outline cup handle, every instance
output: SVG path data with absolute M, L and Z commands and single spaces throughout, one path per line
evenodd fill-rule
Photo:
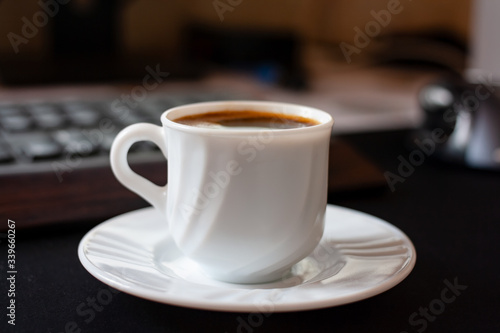
M 167 156 L 167 147 L 165 138 L 162 127 L 156 125 L 144 123 L 139 123 L 128 126 L 118 134 L 113 142 L 110 153 L 111 168 L 115 176 L 125 187 L 138 194 L 146 200 L 163 214 L 166 214 L 166 203 L 167 185 L 159 186 L 153 183 L 147 179 L 134 172 L 130 167 L 127 160 L 127 155 L 130 148 L 135 142 L 142 141 L 150 141 L 156 144 L 160 149 L 166 158 Z

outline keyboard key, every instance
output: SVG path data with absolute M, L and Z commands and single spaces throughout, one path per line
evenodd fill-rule
M 19 115 L 22 114 L 22 111 L 20 107 L 11 105 L 3 105 L 1 106 L 0 107 L 0 117 L 7 116 Z
M 62 127 L 65 123 L 65 119 L 62 115 L 54 113 L 44 113 L 40 114 L 37 114 L 34 118 L 37 125 L 40 129 L 49 130 L 58 128 Z
M 33 123 L 33 119 L 27 116 L 22 114 L 16 115 L 9 115 L 0 117 L 0 122 L 5 130 L 12 132 L 16 132 L 27 131 L 32 127 Z
M 59 110 L 56 105 L 48 104 L 32 104 L 25 107 L 30 113 L 34 120 L 36 126 L 41 129 L 46 130 L 50 130 L 58 128 L 63 127 L 66 121 L 65 117 Z
M 104 151 L 109 152 L 114 139 L 121 129 L 121 128 L 114 123 L 108 118 L 103 118 L 99 123 L 99 127 L 81 129 L 79 130 L 82 135 L 95 146 Z
M 22 147 L 26 155 L 36 160 L 41 159 L 52 158 L 56 157 L 60 155 L 62 151 L 60 147 L 56 142 L 49 140 L 42 141 L 32 142 Z
M 49 134 L 42 132 L 34 132 L 30 133 L 26 133 L 20 137 L 15 141 L 15 145 L 19 147 L 25 155 L 31 159 L 36 160 L 42 159 L 53 158 L 60 156 L 62 152 L 62 147 L 56 142 L 51 138 Z
M 95 144 L 88 138 L 83 134 L 82 130 L 76 129 L 69 129 L 67 130 L 59 130 L 54 133 L 54 137 L 58 143 L 64 147 L 65 152 L 72 154 L 76 154 L 82 156 L 88 156 L 97 153 L 99 149 L 99 145 Z
M 67 115 L 72 124 L 76 126 L 83 127 L 95 126 L 101 117 L 98 111 L 94 109 L 81 107 L 79 108 L 76 107 L 67 109 Z

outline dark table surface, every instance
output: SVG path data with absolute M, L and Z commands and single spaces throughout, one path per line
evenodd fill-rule
M 5 237 L 1 239 L 2 267 L 0 332 L 256 332 L 499 332 L 500 294 L 498 258 L 500 254 L 500 173 L 473 170 L 445 164 L 428 158 L 401 182 L 394 183 L 393 192 L 387 184 L 383 190 L 331 194 L 328 203 L 348 207 L 380 217 L 404 231 L 414 243 L 417 253 L 417 263 L 411 274 L 397 286 L 379 295 L 347 305 L 303 312 L 273 313 L 263 316 L 258 314 L 205 311 L 161 304 L 135 297 L 122 292 L 112 294 L 112 299 L 104 306 L 96 307 L 92 315 L 83 316 L 77 312 L 78 308 L 109 288 L 89 274 L 80 263 L 77 256 L 77 248 L 80 240 L 98 221 L 18 230 L 16 236 L 16 326 L 7 325 L 6 313 L 8 285 L 5 261 L 7 250 Z M 381 171 L 398 174 L 399 157 L 408 158 L 410 152 L 403 145 L 407 132 L 399 131 L 352 135 L 343 138 L 378 165 Z

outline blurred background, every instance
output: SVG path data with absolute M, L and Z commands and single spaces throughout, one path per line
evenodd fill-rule
M 116 198 L 138 199 L 121 187 L 110 173 L 107 159 L 112 141 L 121 128 L 138 121 L 158 123 L 161 112 L 175 105 L 215 99 L 255 99 L 291 102 L 321 108 L 335 117 L 334 136 L 398 130 L 416 130 L 418 139 L 423 140 L 436 128 L 443 129 L 451 144 L 432 156 L 480 167 L 497 168 L 500 164 L 499 116 L 497 110 L 481 121 L 496 128 L 478 141 L 490 140 L 486 153 L 488 161 L 466 156 L 465 147 L 474 129 L 469 116 L 457 117 L 456 105 L 467 111 L 470 107 L 462 105 L 466 84 L 476 81 L 485 86 L 481 92 L 493 92 L 500 70 L 496 61 L 500 46 L 495 35 L 499 5 L 488 0 L 384 0 L 362 1 L 340 0 L 289 0 L 194 0 L 188 1 L 115 0 L 0 0 L 0 173 L 5 188 L 11 188 L 54 189 L 52 195 L 26 198 L 26 191 L 0 198 L 10 213 L 27 214 L 26 206 L 37 202 L 37 208 L 31 207 L 28 221 L 59 220 L 117 214 L 124 209 L 110 209 L 104 202 L 116 202 Z M 388 185 L 382 174 L 369 168 L 349 175 L 332 174 L 331 191 Z M 150 171 L 162 157 L 153 146 L 145 144 L 132 151 L 145 154 L 137 158 L 137 170 Z M 62 200 L 75 207 L 56 217 L 50 207 Z M 88 178 L 98 176 L 106 180 L 91 187 L 82 185 Z M 103 118 L 111 121 L 113 130 L 105 131 L 99 125 Z M 450 122 L 443 122 L 443 113 L 451 110 L 455 116 Z M 336 167 L 335 172 L 346 172 L 353 164 Z M 133 201 L 128 209 L 146 204 Z M 94 194 L 97 190 L 103 193 L 97 199 Z M 165 176 L 153 180 L 163 183 Z
M 319 45 L 329 50 L 333 60 L 344 60 L 338 47 L 341 42 L 354 44 L 355 26 L 363 30 L 366 24 L 374 19 L 372 12 L 388 11 L 388 5 L 394 5 L 394 12 L 378 33 L 374 33 L 373 42 L 363 48 L 363 52 L 352 57 L 353 63 L 359 63 L 381 47 L 380 43 L 399 37 L 427 38 L 446 41 L 461 47 L 467 46 L 470 38 L 471 0 L 413 1 L 403 0 L 399 1 L 375 0 L 370 2 L 341 0 L 327 1 L 290 0 L 285 3 L 276 0 L 232 1 L 222 0 L 164 1 L 142 0 L 73 0 L 69 1 L 3 0 L 1 4 L 0 27 L 3 37 L 0 42 L 0 49 L 4 71 L 7 70 L 5 64 L 24 61 L 28 63 L 55 61 L 60 56 L 90 56 L 89 62 L 99 55 L 113 57 L 115 61 L 139 61 L 143 59 L 154 59 L 166 62 L 170 59 L 179 59 L 189 47 L 188 38 L 200 38 L 191 28 L 203 26 L 211 33 L 217 33 L 228 38 L 232 31 L 262 32 L 262 39 L 268 34 L 280 34 L 293 36 L 300 45 L 304 57 L 302 61 L 307 61 L 307 48 Z M 7 35 L 11 32 L 23 37 L 24 18 L 36 26 L 37 33 L 26 29 L 28 34 L 18 47 L 16 53 Z M 432 59 L 438 62 L 447 62 L 442 59 Z M 251 36 L 240 35 L 241 39 Z M 252 50 L 257 53 L 264 50 Z
M 101 1 L 97 0 L 23 1 L 3 0 L 1 4 L 0 21 L 0 78 L 5 86 L 87 83 L 139 82 L 145 76 L 145 66 L 158 66 L 169 73 L 168 83 L 178 80 L 197 80 L 230 71 L 265 84 L 264 91 L 274 87 L 322 93 L 299 98 L 305 103 L 324 108 L 338 108 L 337 117 L 347 117 L 346 121 L 337 122 L 338 131 L 364 129 L 369 125 L 356 121 L 359 115 L 377 111 L 377 115 L 386 114 L 392 117 L 377 117 L 370 127 L 378 128 L 413 125 L 421 121 L 414 98 L 417 87 L 437 72 L 463 73 L 466 68 L 471 42 L 472 5 L 470 0 L 414 1 L 407 0 L 395 1 L 302 0 L 280 1 L 207 0 L 179 1 L 123 0 Z M 295 101 L 295 96 L 273 90 L 272 99 Z M 232 82 L 225 81 L 228 88 L 235 86 Z M 242 77 L 238 77 L 236 85 L 241 84 Z M 256 98 L 269 98 L 260 94 Z
M 112 81 L 142 77 L 144 66 L 159 62 L 175 75 L 171 79 L 200 74 L 210 65 L 249 67 L 271 66 L 268 70 L 283 70 L 283 84 L 300 87 L 315 70 L 334 69 L 334 65 L 342 66 L 348 64 L 349 69 L 369 63 L 406 62 L 439 66 L 456 71 L 464 70 L 466 52 L 470 44 L 471 0 L 372 1 L 318 0 L 264 1 L 222 0 L 164 1 L 142 0 L 59 0 L 38 1 L 34 0 L 2 0 L 0 16 L 0 58 L 3 82 L 7 84 L 40 84 L 82 81 Z

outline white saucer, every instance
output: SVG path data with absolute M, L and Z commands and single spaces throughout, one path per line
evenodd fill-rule
M 115 217 L 95 227 L 80 241 L 78 253 L 81 264 L 96 278 L 116 289 L 143 298 L 163 303 L 200 309 L 242 312 L 278 312 L 314 309 L 335 306 L 365 299 L 383 292 L 395 286 L 409 274 L 415 265 L 416 253 L 413 245 L 406 235 L 392 225 L 373 216 L 329 204 L 326 213 L 325 232 L 320 244 L 312 254 L 294 266 L 291 273 L 281 281 L 258 285 L 245 285 L 224 283 L 207 278 L 197 268 L 196 264 L 183 256 L 170 238 L 161 216 L 152 208 L 141 209 Z

